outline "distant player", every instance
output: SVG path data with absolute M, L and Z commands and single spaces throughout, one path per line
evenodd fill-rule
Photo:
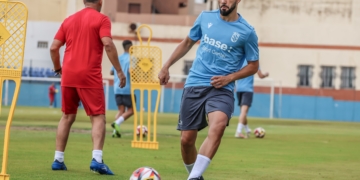
M 48 92 L 50 103 L 49 107 L 52 108 L 54 107 L 55 97 L 55 96 L 57 92 L 57 90 L 55 86 L 55 83 L 53 83 L 49 86 L 48 91 Z
M 199 180 L 204 179 L 202 175 L 209 165 L 212 158 L 214 157 L 219 146 L 225 129 L 228 124 L 234 109 L 234 97 L 233 93 L 235 81 L 252 75 L 258 71 L 259 60 L 258 43 L 258 39 L 254 29 L 241 15 L 237 13 L 237 7 L 240 0 L 219 0 L 219 10 L 207 12 L 202 12 L 198 17 L 191 29 L 189 34 L 177 47 L 163 67 L 159 74 L 160 83 L 163 85 L 167 84 L 169 79 L 169 67 L 186 54 L 196 42 L 200 40 L 200 44 L 194 61 L 186 81 L 182 97 L 179 119 L 177 129 L 181 131 L 181 149 L 183 161 L 187 170 L 190 173 L 187 180 Z M 198 154 L 195 144 L 198 132 L 207 126 L 209 126 L 208 134 L 201 146 Z M 241 69 L 243 62 L 247 59 L 248 65 Z
M 248 126 L 247 117 L 248 111 L 252 104 L 254 87 L 254 75 L 247 77 L 236 81 L 236 92 L 238 100 L 238 104 L 240 107 L 240 109 L 239 122 L 236 130 L 235 137 L 242 138 L 247 138 L 250 136 L 251 130 Z M 270 74 L 266 73 L 262 73 L 260 69 L 259 69 L 257 73 L 260 78 L 262 79 L 268 76 Z M 243 67 L 247 66 L 247 61 L 244 61 Z M 242 129 L 244 128 L 245 130 L 245 135 L 242 134 Z
M 114 129 L 113 132 L 113 137 L 121 137 L 120 129 L 120 125 L 130 117 L 133 115 L 133 106 L 131 97 L 130 76 L 129 68 L 130 64 L 130 59 L 129 50 L 132 45 L 132 42 L 128 40 L 124 40 L 122 44 L 124 49 L 124 53 L 120 56 L 119 57 L 119 63 L 121 64 L 122 70 L 125 74 L 126 78 L 126 83 L 125 87 L 121 88 L 119 86 L 120 82 L 119 78 L 115 75 L 114 78 L 114 88 L 115 100 L 118 107 L 118 112 L 115 117 L 116 121 L 111 124 L 112 128 Z M 113 75 L 117 73 L 113 66 L 110 73 L 112 75 Z
M 115 68 L 118 76 L 121 81 L 120 86 L 124 88 L 126 79 L 117 58 L 117 50 L 111 38 L 111 23 L 108 17 L 100 13 L 103 0 L 84 0 L 85 8 L 64 20 L 55 37 L 50 49 L 51 56 L 56 74 L 61 74 L 62 106 L 63 114 L 58 126 L 56 138 L 56 148 L 54 160 L 52 166 L 52 170 L 67 170 L 64 161 L 64 153 L 69 135 L 70 129 L 75 120 L 80 100 L 87 114 L 90 118 L 92 125 L 92 139 L 93 145 L 92 150 L 92 158 L 90 164 L 90 170 L 101 174 L 112 175 L 114 174 L 103 161 L 103 147 L 104 143 L 106 122 L 105 117 L 105 101 L 102 78 L 101 67 L 104 47 L 108 57 Z M 65 52 L 62 66 L 61 68 L 59 48 L 66 44 Z

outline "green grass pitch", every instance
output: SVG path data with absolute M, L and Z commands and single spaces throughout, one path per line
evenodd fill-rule
M 92 147 L 90 131 L 91 127 L 90 121 L 83 110 L 79 110 L 79 114 L 71 132 L 65 155 L 65 162 L 69 171 L 51 171 L 51 165 L 54 155 L 56 129 L 61 113 L 60 109 L 56 109 L 29 107 L 17 107 L 15 113 L 11 129 L 8 165 L 7 171 L 11 180 L 30 179 L 61 179 L 88 180 L 107 179 L 128 180 L 132 172 L 140 166 L 149 166 L 155 168 L 160 174 L 163 180 L 184 180 L 188 177 L 181 158 L 180 149 L 180 137 L 176 127 L 178 114 L 158 114 L 158 134 L 159 150 L 131 149 L 133 122 L 131 118 L 121 126 L 122 132 L 122 138 L 112 138 L 110 124 L 117 111 L 107 111 L 107 134 L 104 149 L 104 161 L 116 175 L 112 176 L 102 176 L 89 171 Z M 259 126 L 263 127 L 267 133 L 264 139 L 257 139 L 253 137 L 249 139 L 237 139 L 233 137 L 237 123 L 237 117 L 233 117 L 225 133 L 219 151 L 204 174 L 205 180 L 256 180 L 260 179 L 273 180 L 301 180 L 305 179 L 348 180 L 360 179 L 360 123 L 350 123 L 323 121 L 285 120 L 276 120 L 253 118 L 249 119 L 250 128 L 254 129 Z M 2 158 L 4 129 L 9 109 L 8 107 L 3 107 L 0 119 L 0 154 Z M 207 128 L 199 133 L 197 146 L 198 148 L 206 135 Z

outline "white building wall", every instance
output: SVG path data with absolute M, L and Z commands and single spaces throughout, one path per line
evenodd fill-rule
M 247 19 L 248 22 L 254 26 L 258 34 L 260 43 L 273 43 L 303 45 L 351 46 L 360 47 L 360 8 L 360 1 L 356 0 L 340 0 L 336 1 L 330 0 L 295 1 L 283 0 L 254 0 L 250 1 L 241 1 L 238 12 Z M 262 68 L 268 70 L 273 78 L 282 81 L 284 86 L 289 87 L 297 87 L 297 66 L 303 64 L 314 65 L 313 85 L 312 88 L 319 88 L 321 81 L 320 75 L 321 69 L 320 67 L 324 65 L 336 66 L 337 74 L 335 81 L 335 86 L 338 90 L 340 86 L 340 66 L 351 66 L 356 67 L 357 71 L 356 77 L 360 77 L 360 51 L 316 48 L 309 49 L 301 48 L 291 48 L 260 47 L 261 61 Z M 360 90 L 360 81 L 356 80 L 356 88 Z
M 318 88 L 321 82 L 320 74 L 321 70 L 320 66 L 326 65 L 337 66 L 336 88 L 340 88 L 340 66 L 351 66 L 356 67 L 356 87 L 360 90 L 360 50 L 323 49 L 322 45 L 335 47 L 342 46 L 360 47 L 360 1 L 356 0 L 295 0 L 244 0 L 240 2 L 238 11 L 248 22 L 254 26 L 259 37 L 260 49 L 260 60 L 262 69 L 269 72 L 273 79 L 282 81 L 283 86 L 288 87 L 297 87 L 297 83 L 298 65 L 314 65 L 312 83 L 314 88 Z M 48 40 L 50 45 L 54 35 L 62 20 L 72 11 L 81 9 L 83 6 L 79 0 L 77 3 L 66 4 L 64 12 L 61 21 L 53 20 L 53 22 L 29 22 L 25 54 L 25 63 L 30 59 L 42 61 L 50 60 L 49 50 L 36 49 L 38 40 Z M 186 37 L 189 31 L 190 27 L 178 26 L 154 25 L 150 24 L 153 31 L 153 38 L 158 40 L 152 41 L 151 45 L 159 46 L 162 50 L 163 54 L 163 61 L 164 63 L 176 47 L 180 40 Z M 112 23 L 112 33 L 114 37 L 129 38 L 133 38 L 135 35 L 128 32 L 129 24 L 125 23 Z M 183 74 L 183 60 L 189 60 L 194 59 L 198 45 L 195 45 L 187 55 L 171 67 L 170 72 L 173 74 Z M 103 71 L 105 78 L 112 78 L 108 75 L 111 65 L 104 52 Z M 120 39 L 115 41 L 119 54 L 123 53 Z M 261 46 L 265 43 L 282 45 L 278 47 L 265 46 Z M 319 45 L 318 48 L 303 48 L 307 45 Z M 297 45 L 297 48 L 289 48 L 286 44 Z M 141 34 L 146 37 L 148 34 L 145 28 Z M 51 61 L 46 61 L 50 63 L 42 63 L 42 65 L 51 65 Z
M 25 47 L 24 60 L 24 65 L 22 66 L 31 67 L 29 66 L 36 67 L 53 68 L 52 62 L 50 56 L 50 47 L 56 33 L 61 24 L 60 22 L 55 22 L 35 21 L 28 21 Z M 48 42 L 48 48 L 38 48 L 38 41 Z M 63 57 L 63 53 L 64 47 L 61 50 L 61 57 Z

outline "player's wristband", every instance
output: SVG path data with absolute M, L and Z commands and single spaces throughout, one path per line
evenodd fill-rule
M 62 69 L 63 68 L 58 68 L 60 69 L 54 70 L 55 73 L 59 73 Z
M 58 68 L 60 69 L 54 70 L 55 76 L 58 76 L 60 73 L 62 69 L 63 68 Z

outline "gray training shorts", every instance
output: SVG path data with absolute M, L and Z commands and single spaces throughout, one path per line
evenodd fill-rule
M 246 106 L 251 107 L 253 99 L 253 92 L 237 92 L 238 104 L 239 106 L 248 105 Z
M 184 89 L 182 97 L 179 117 L 177 129 L 180 130 L 197 130 L 199 131 L 208 126 L 207 119 L 207 114 L 211 112 L 218 111 L 224 112 L 228 117 L 229 121 L 234 110 L 234 95 L 231 91 L 224 88 L 217 89 L 211 86 L 199 86 L 197 87 L 188 87 Z
M 118 106 L 122 105 L 126 107 L 133 107 L 132 104 L 132 102 L 131 95 L 115 94 L 115 99 L 117 107 Z M 134 94 L 134 96 L 136 102 L 136 97 Z

